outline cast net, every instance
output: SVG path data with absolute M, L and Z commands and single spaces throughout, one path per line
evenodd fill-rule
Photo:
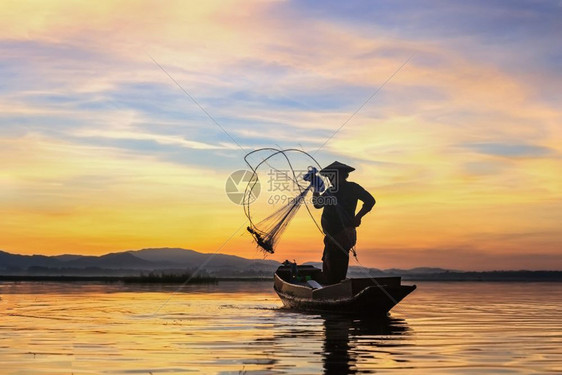
M 247 229 L 252 235 L 259 249 L 266 253 L 274 253 L 277 244 L 288 225 L 298 212 L 300 207 L 304 205 L 311 216 L 312 215 L 305 199 L 309 191 L 314 190 L 320 193 L 324 191 L 325 186 L 323 180 L 317 173 L 318 169 L 314 166 L 309 166 L 305 173 L 299 173 L 294 169 L 289 155 L 294 154 L 303 155 L 321 169 L 320 165 L 310 154 L 298 149 L 286 149 L 265 148 L 251 151 L 243 158 L 252 171 L 253 175 L 246 188 L 243 200 L 244 211 L 250 223 Z M 265 165 L 277 173 L 281 173 L 292 182 L 297 191 L 295 196 L 289 199 L 277 209 L 259 221 L 254 222 L 251 205 L 255 196 L 254 191 L 259 183 L 258 172 Z M 271 162 L 275 158 L 279 158 L 286 164 L 287 168 L 283 170 L 273 166 Z M 260 157 L 260 162 L 253 163 L 248 159 L 252 157 Z

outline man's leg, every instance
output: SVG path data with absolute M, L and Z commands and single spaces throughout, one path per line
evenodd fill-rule
M 346 228 L 333 238 L 340 246 L 336 245 L 338 250 L 337 263 L 337 277 L 340 281 L 345 279 L 347 275 L 348 268 L 349 262 L 349 253 L 351 249 L 356 243 L 356 232 L 355 228 Z
M 339 242 L 337 237 L 330 239 L 329 237 L 325 237 L 324 241 L 325 245 L 323 259 L 323 271 L 325 282 L 328 284 L 335 284 L 345 279 L 347 273 L 349 258 L 349 250 L 341 245 L 347 245 L 343 241 Z
M 325 284 L 333 284 L 334 277 L 332 274 L 332 267 L 333 261 L 331 256 L 330 241 L 327 235 L 324 239 L 324 248 L 322 260 L 323 262 L 322 266 L 323 282 Z
M 333 283 L 338 283 L 346 278 L 349 260 L 349 252 L 343 250 L 339 247 L 332 249 L 333 259 L 334 259 L 331 273 L 333 278 Z

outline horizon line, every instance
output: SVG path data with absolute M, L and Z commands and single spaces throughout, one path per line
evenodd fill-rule
M 437 269 L 448 272 L 455 273 L 464 273 L 473 272 L 477 273 L 492 272 L 562 272 L 562 269 L 526 269 L 522 268 L 516 269 L 504 269 L 482 270 L 477 270 L 473 269 L 467 270 L 449 268 L 445 268 L 440 266 L 417 266 L 409 268 L 392 267 L 388 268 L 382 268 L 359 265 L 349 265 L 349 268 L 356 268 L 373 269 L 385 272 L 389 270 L 396 270 L 411 271 L 417 269 L 422 269 L 426 268 L 433 269 Z M 175 247 L 149 247 L 145 248 L 117 251 L 113 251 L 106 253 L 97 255 L 65 253 L 49 255 L 41 254 L 23 254 L 10 252 L 4 249 L 0 249 L 0 251 L 11 255 L 22 256 L 34 256 L 55 257 L 67 255 L 86 257 L 100 257 L 112 254 L 134 252 L 144 250 L 164 250 L 168 249 L 175 250 L 191 251 L 197 253 L 205 255 L 211 255 L 214 253 L 208 253 L 190 249 Z M 221 255 L 232 256 L 248 260 L 259 260 L 279 262 L 280 264 L 284 262 L 273 259 L 248 258 L 238 255 L 219 253 Z M 314 260 L 310 260 L 299 263 L 301 265 L 312 263 L 321 263 L 321 261 Z

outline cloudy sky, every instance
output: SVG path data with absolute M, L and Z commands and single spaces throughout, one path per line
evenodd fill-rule
M 359 229 L 358 253 L 361 265 L 381 267 L 437 266 L 460 269 L 562 269 L 562 3 L 558 1 L 258 1 L 82 1 L 4 1 L 0 14 L 0 249 L 23 254 L 97 254 L 148 247 L 179 247 L 261 258 L 245 229 L 246 221 L 242 208 L 228 200 L 224 185 L 231 172 L 245 168 L 243 154 L 260 147 L 296 147 L 312 152 L 323 166 L 338 160 L 357 167 L 350 178 L 373 193 L 378 203 Z M 272 259 L 320 260 L 323 239 L 303 209 L 288 229 Z M 376 91 L 376 95 L 351 118 L 352 114 Z

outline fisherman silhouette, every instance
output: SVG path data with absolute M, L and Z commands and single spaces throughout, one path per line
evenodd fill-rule
M 362 218 L 372 209 L 376 202 L 372 195 L 357 183 L 347 181 L 350 172 L 356 169 L 336 161 L 319 171 L 319 174 L 328 178 L 332 186 L 321 194 L 315 190 L 313 197 L 314 207 L 319 209 L 323 208 L 321 223 L 325 235 L 324 239 L 323 266 L 324 283 L 329 284 L 334 284 L 346 279 L 349 261 L 349 252 L 356 243 L 356 227 L 360 226 Z M 359 199 L 364 203 L 359 212 L 355 213 Z

